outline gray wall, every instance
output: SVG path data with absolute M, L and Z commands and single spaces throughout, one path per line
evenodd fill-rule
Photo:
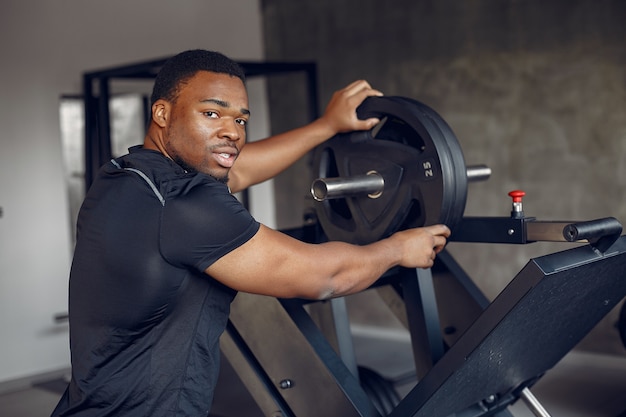
M 438 111 L 456 132 L 469 164 L 487 163 L 494 173 L 488 182 L 470 185 L 466 215 L 507 216 L 511 207 L 507 192 L 514 189 L 526 190 L 525 213 L 543 220 L 585 220 L 614 215 L 624 224 L 626 217 L 626 2 L 605 0 L 588 1 L 556 0 L 478 0 L 474 1 L 408 0 L 385 2 L 370 0 L 337 1 L 333 0 L 263 0 L 266 57 L 270 60 L 316 61 L 319 69 L 320 98 L 324 104 L 333 91 L 358 78 L 365 78 L 386 94 L 410 97 L 423 101 Z M 524 247 L 516 246 L 453 243 L 448 247 L 489 297 L 494 297 L 530 257 L 568 248 L 570 244 L 538 243 Z M 279 227 L 301 224 L 302 213 L 311 203 L 306 196 L 311 177 L 307 159 L 277 180 Z M 291 87 L 275 83 L 270 91 L 273 129 L 282 130 L 303 119 L 293 102 L 300 99 Z M 614 328 L 616 310 L 582 343 L 586 349 L 625 353 Z

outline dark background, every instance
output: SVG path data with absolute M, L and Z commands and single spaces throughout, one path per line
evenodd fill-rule
M 508 216 L 511 204 L 507 193 L 514 189 L 526 190 L 524 212 L 541 220 L 588 220 L 612 215 L 626 222 L 626 67 L 626 1 L 550 0 L 546 1 L 496 0 L 404 0 L 383 2 L 371 0 L 262 0 L 266 60 L 271 61 L 312 61 L 317 62 L 320 104 L 325 105 L 334 91 L 362 77 L 386 94 L 416 98 L 437 110 L 455 131 L 469 165 L 484 163 L 493 169 L 490 181 L 470 185 L 466 215 Z M 571 244 L 538 243 L 522 247 L 518 246 L 452 243 L 448 248 L 490 297 L 494 297 L 531 257 L 569 248 Z M 304 210 L 312 203 L 307 194 L 312 177 L 309 157 L 276 179 L 278 227 L 300 226 Z M 275 133 L 299 125 L 307 120 L 303 109 L 304 79 L 295 75 L 269 81 L 271 125 Z M 590 349 L 623 352 L 614 328 L 617 315 L 612 313 L 582 345 Z

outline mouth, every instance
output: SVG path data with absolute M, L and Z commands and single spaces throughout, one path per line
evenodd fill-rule
M 239 153 L 235 150 L 231 151 L 214 152 L 213 155 L 219 165 L 225 168 L 232 168 L 233 165 Z

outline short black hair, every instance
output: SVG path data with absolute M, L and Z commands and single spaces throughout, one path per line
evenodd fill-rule
M 152 104 L 161 98 L 171 102 L 176 100 L 181 84 L 193 76 L 199 71 L 206 71 L 226 74 L 240 78 L 245 83 L 245 74 L 242 67 L 237 63 L 219 52 L 197 49 L 182 52 L 167 60 L 156 77 L 151 98 Z

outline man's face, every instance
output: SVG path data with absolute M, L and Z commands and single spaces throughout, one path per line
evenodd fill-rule
M 181 86 L 177 99 L 171 105 L 170 118 L 164 133 L 164 143 L 165 149 L 171 158 L 188 171 L 195 171 L 208 174 L 223 182 L 227 182 L 229 171 L 246 141 L 246 126 L 249 116 L 247 91 L 241 79 L 227 74 L 200 71 Z

